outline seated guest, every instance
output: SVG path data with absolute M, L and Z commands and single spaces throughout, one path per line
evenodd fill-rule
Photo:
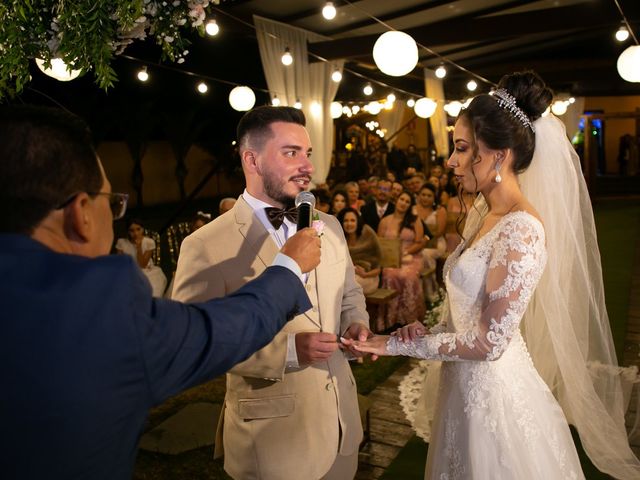
M 230 197 L 226 197 L 221 200 L 219 204 L 219 215 L 221 215 L 232 209 L 235 204 L 236 200 L 237 199 Z
M 152 259 L 152 255 L 156 247 L 155 241 L 144 235 L 144 227 L 142 223 L 139 219 L 131 218 L 127 220 L 128 238 L 120 238 L 116 243 L 115 247 L 118 253 L 130 255 L 141 269 L 151 285 L 153 297 L 161 297 L 167 284 L 167 280 L 161 268 L 155 265 Z
M 402 184 L 398 181 L 394 181 L 392 184 L 390 198 L 391 203 L 395 205 L 395 203 L 397 199 L 404 189 Z
M 364 204 L 364 202 L 359 196 L 359 187 L 357 183 L 353 181 L 349 181 L 351 182 L 347 182 L 345 186 L 347 194 L 347 205 L 359 212 L 361 208 Z
M 314 195 L 316 200 L 315 209 L 320 211 L 324 213 L 329 213 L 331 206 L 331 202 L 329 194 L 327 190 L 323 188 L 316 188 L 309 191 Z
M 211 214 L 200 211 L 198 211 L 191 221 L 190 224 L 190 232 L 192 233 L 206 224 L 211 220 Z
M 363 223 L 361 218 L 355 210 L 349 206 L 338 213 L 337 218 L 343 228 L 347 242 L 351 258 L 354 265 L 356 282 L 363 288 L 364 295 L 374 292 L 378 287 L 379 283 L 381 252 L 381 250 L 377 235 L 373 229 L 367 225 Z
M 424 269 L 432 269 L 436 267 L 437 260 L 445 255 L 446 251 L 446 241 L 444 236 L 447 218 L 445 208 L 439 205 L 436 200 L 436 188 L 428 182 L 422 188 L 418 196 L 418 201 L 415 207 L 415 213 L 425 224 L 429 232 L 429 239 L 423 251 L 424 265 Z M 432 274 L 428 275 L 424 280 L 424 293 L 426 298 L 430 300 L 434 299 L 438 291 L 438 286 L 435 269 Z
M 348 207 L 348 198 L 347 193 L 343 190 L 335 190 L 331 198 L 331 207 L 329 213 L 335 216 L 344 208 Z
M 404 325 L 424 318 L 425 304 L 422 283 L 420 276 L 424 263 L 421 251 L 424 245 L 424 233 L 422 222 L 411 212 L 415 202 L 413 196 L 410 192 L 404 191 L 396 201 L 394 213 L 381 219 L 378 230 L 378 237 L 383 238 L 400 238 L 402 242 L 402 265 L 398 268 L 383 268 L 382 287 L 399 291 L 399 295 L 379 309 L 376 325 L 377 331 L 384 331 L 398 325 Z
M 377 184 L 376 192 L 377 191 L 376 199 L 364 205 L 361 209 L 362 220 L 365 224 L 370 226 L 374 232 L 377 232 L 379 223 L 381 218 L 392 213 L 394 209 L 394 205 L 389 200 L 391 192 L 391 182 L 385 179 L 380 179 Z
M 183 390 L 213 379 L 267 345 L 288 320 L 312 307 L 299 275 L 318 266 L 320 258 L 320 240 L 312 229 L 301 231 L 289 239 L 274 262 L 261 276 L 229 296 L 193 305 L 152 298 L 148 283 L 129 256 L 108 255 L 113 241 L 113 222 L 126 212 L 127 195 L 114 192 L 91 143 L 91 134 L 82 120 L 62 110 L 5 106 L 0 109 L 0 307 L 3 316 L 0 376 L 4 382 L 0 403 L 2 433 L 0 463 L 3 479 L 59 479 L 124 480 L 132 478 L 137 448 L 149 409 Z
M 372 194 L 369 187 L 369 183 L 367 179 L 365 178 L 361 178 L 357 181 L 359 189 L 359 194 L 360 198 L 364 199 L 365 203 L 367 202 L 367 198 Z
M 416 197 L 425 182 L 424 175 L 420 172 L 411 176 L 407 181 L 407 189 L 410 193 Z

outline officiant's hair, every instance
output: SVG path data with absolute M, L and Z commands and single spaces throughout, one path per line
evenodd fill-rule
M 53 210 L 60 208 L 79 192 L 99 192 L 103 184 L 103 177 L 99 167 L 90 132 L 85 122 L 75 115 L 61 109 L 21 105 L 0 107 L 0 233 L 12 233 L 31 234 L 37 225 Z
M 531 162 L 535 146 L 535 135 L 531 128 L 527 126 L 511 112 L 500 105 L 493 95 L 483 94 L 475 97 L 466 109 L 460 113 L 459 118 L 465 118 L 470 124 L 476 140 L 481 140 L 491 149 L 501 149 L 510 148 L 514 154 L 513 169 L 515 173 L 520 173 L 527 169 Z M 498 89 L 504 89 L 515 98 L 517 107 L 523 112 L 532 123 L 540 117 L 550 104 L 554 94 L 546 85 L 542 78 L 532 71 L 518 72 L 503 76 L 498 85 Z
M 266 106 L 260 106 L 246 113 L 241 119 L 237 127 L 237 139 L 241 153 L 245 149 L 250 148 L 261 150 L 267 140 L 273 137 L 273 132 L 270 127 L 271 124 L 277 122 L 294 123 L 302 126 L 306 126 L 306 119 L 303 111 L 293 107 L 284 106 L 280 107 Z

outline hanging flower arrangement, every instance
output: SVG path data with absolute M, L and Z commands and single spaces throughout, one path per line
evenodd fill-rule
M 189 42 L 183 35 L 186 30 L 196 30 L 202 37 L 207 8 L 211 4 L 218 4 L 220 0 L 67 0 L 4 0 L 0 6 L 0 99 L 20 93 L 30 79 L 29 64 L 30 59 L 43 59 L 45 67 L 50 67 L 52 59 L 59 58 L 71 69 L 80 71 L 84 74 L 92 70 L 99 87 L 106 89 L 112 86 L 118 78 L 111 64 L 113 57 L 120 54 L 134 41 L 152 37 L 161 48 L 162 59 L 182 63 L 187 54 Z

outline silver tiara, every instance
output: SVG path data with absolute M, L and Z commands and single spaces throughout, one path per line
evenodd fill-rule
M 529 117 L 524 112 L 524 111 L 517 106 L 516 100 L 506 89 L 498 89 L 491 94 L 497 98 L 496 101 L 501 108 L 507 110 L 525 126 L 530 128 L 535 134 L 535 129 Z

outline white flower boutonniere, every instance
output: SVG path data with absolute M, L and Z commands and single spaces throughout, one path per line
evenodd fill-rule
M 315 212 L 313 216 L 312 226 L 316 231 L 319 237 L 323 236 L 323 232 L 325 224 L 323 221 L 319 220 L 319 216 L 317 212 Z

